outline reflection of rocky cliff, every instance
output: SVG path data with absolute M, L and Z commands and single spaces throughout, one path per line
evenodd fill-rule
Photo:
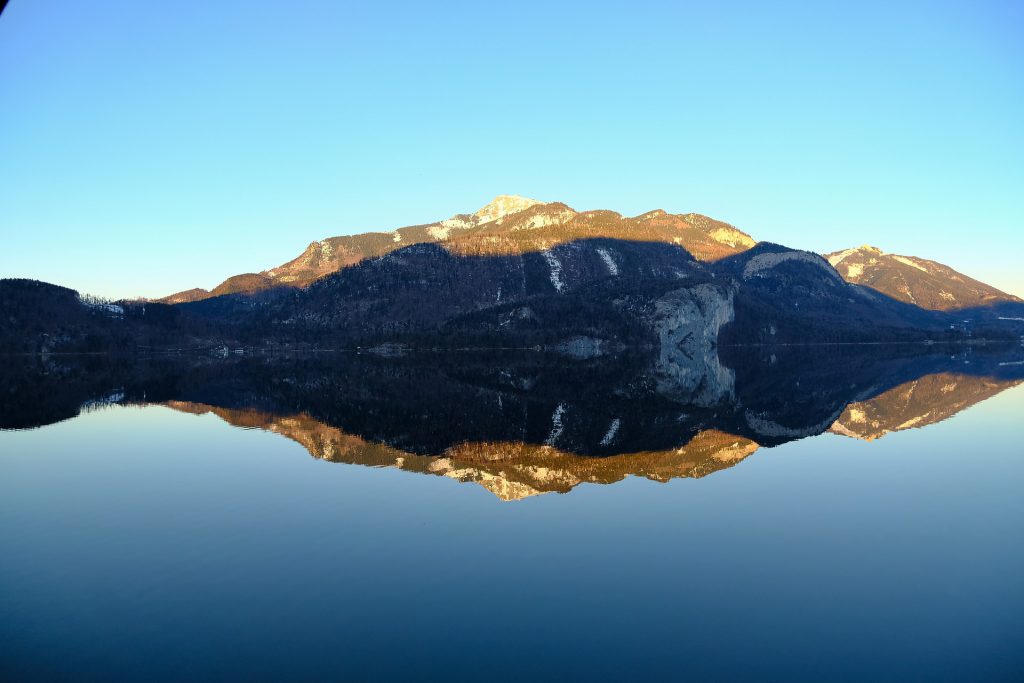
M 945 372 L 923 377 L 898 386 L 868 400 L 850 404 L 828 430 L 833 433 L 870 441 L 895 431 L 921 427 L 940 422 L 964 410 L 1024 381 L 1020 379 L 1007 380 Z
M 701 285 L 691 288 L 671 291 L 655 302 L 655 327 L 659 335 L 659 355 L 655 367 L 658 390 L 662 395 L 678 398 L 684 396 L 692 403 L 709 406 L 731 399 L 734 393 L 734 372 L 721 365 L 716 346 L 720 328 L 734 320 L 733 292 L 713 285 Z
M 233 426 L 260 429 L 283 435 L 303 446 L 313 457 L 327 461 L 375 467 L 389 467 L 479 484 L 503 500 L 513 500 L 550 492 L 566 493 L 582 483 L 612 484 L 632 475 L 662 482 L 677 478 L 698 478 L 735 465 L 758 449 L 754 441 L 715 430 L 702 431 L 685 445 L 671 450 L 620 454 L 606 457 L 581 456 L 544 444 L 537 445 L 520 442 L 465 442 L 453 445 L 437 456 L 420 455 L 344 432 L 304 414 L 278 416 L 251 409 L 226 409 L 198 403 L 169 401 L 165 405 L 178 411 L 199 414 L 213 413 Z

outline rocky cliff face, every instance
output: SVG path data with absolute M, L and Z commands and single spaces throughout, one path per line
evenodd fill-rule
M 733 399 L 735 378 L 733 371 L 721 365 L 717 351 L 719 332 L 724 325 L 734 321 L 733 288 L 714 284 L 702 284 L 694 287 L 672 290 L 655 302 L 653 324 L 658 334 L 659 352 L 656 370 L 659 392 L 680 400 L 686 400 L 696 405 L 709 406 Z

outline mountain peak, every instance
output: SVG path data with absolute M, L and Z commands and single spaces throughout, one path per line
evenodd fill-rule
M 490 202 L 479 210 L 474 214 L 479 220 L 480 224 L 496 220 L 510 214 L 516 213 L 537 205 L 544 204 L 544 202 L 516 195 L 499 195 Z
M 885 255 L 885 252 L 879 248 L 868 244 L 865 244 L 858 247 L 835 252 L 829 254 L 825 254 L 825 257 L 832 266 L 836 267 L 846 259 L 851 256 L 856 255 L 869 255 L 880 256 Z

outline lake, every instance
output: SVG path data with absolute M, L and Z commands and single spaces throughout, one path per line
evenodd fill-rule
M 528 352 L 368 354 L 6 358 L 0 381 L 0 678 L 13 681 L 402 680 L 605 680 L 1008 681 L 1024 679 L 1024 348 L 908 347 L 721 348 L 715 358 L 569 356 Z

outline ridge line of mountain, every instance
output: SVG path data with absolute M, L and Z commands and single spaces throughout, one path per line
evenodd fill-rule
M 700 261 L 711 262 L 746 251 L 758 244 L 750 235 L 729 224 L 695 213 L 671 214 L 659 208 L 629 218 L 610 210 L 577 211 L 560 202 L 546 202 L 514 195 L 500 195 L 476 211 L 429 223 L 402 227 L 391 231 L 373 231 L 312 241 L 298 257 L 270 269 L 230 276 L 211 290 L 192 288 L 160 298 L 157 302 L 175 304 L 193 302 L 229 294 L 253 294 L 277 287 L 307 287 L 320 279 L 371 258 L 379 257 L 414 244 L 435 243 L 460 254 L 513 253 L 544 250 L 584 236 L 659 241 L 681 246 Z M 863 285 L 895 299 L 931 310 L 948 311 L 1008 302 L 1021 303 L 1022 299 L 965 275 L 948 266 L 921 257 L 890 254 L 870 245 L 821 254 L 845 281 Z
M 374 256 L 381 256 L 407 246 L 425 243 L 440 243 L 462 253 L 506 253 L 527 249 L 540 251 L 571 239 L 588 236 L 617 238 L 646 237 L 682 246 L 699 259 L 714 260 L 757 244 L 750 236 L 731 225 L 697 213 L 671 214 L 659 208 L 630 218 L 607 210 L 577 211 L 560 202 L 544 202 L 515 195 L 500 195 L 472 214 L 457 214 L 447 219 L 384 231 L 372 231 L 312 241 L 298 257 L 263 271 L 232 275 L 212 289 L 191 288 L 154 300 L 163 303 L 185 303 L 227 294 L 251 294 L 277 286 L 304 287 L 325 276 Z

